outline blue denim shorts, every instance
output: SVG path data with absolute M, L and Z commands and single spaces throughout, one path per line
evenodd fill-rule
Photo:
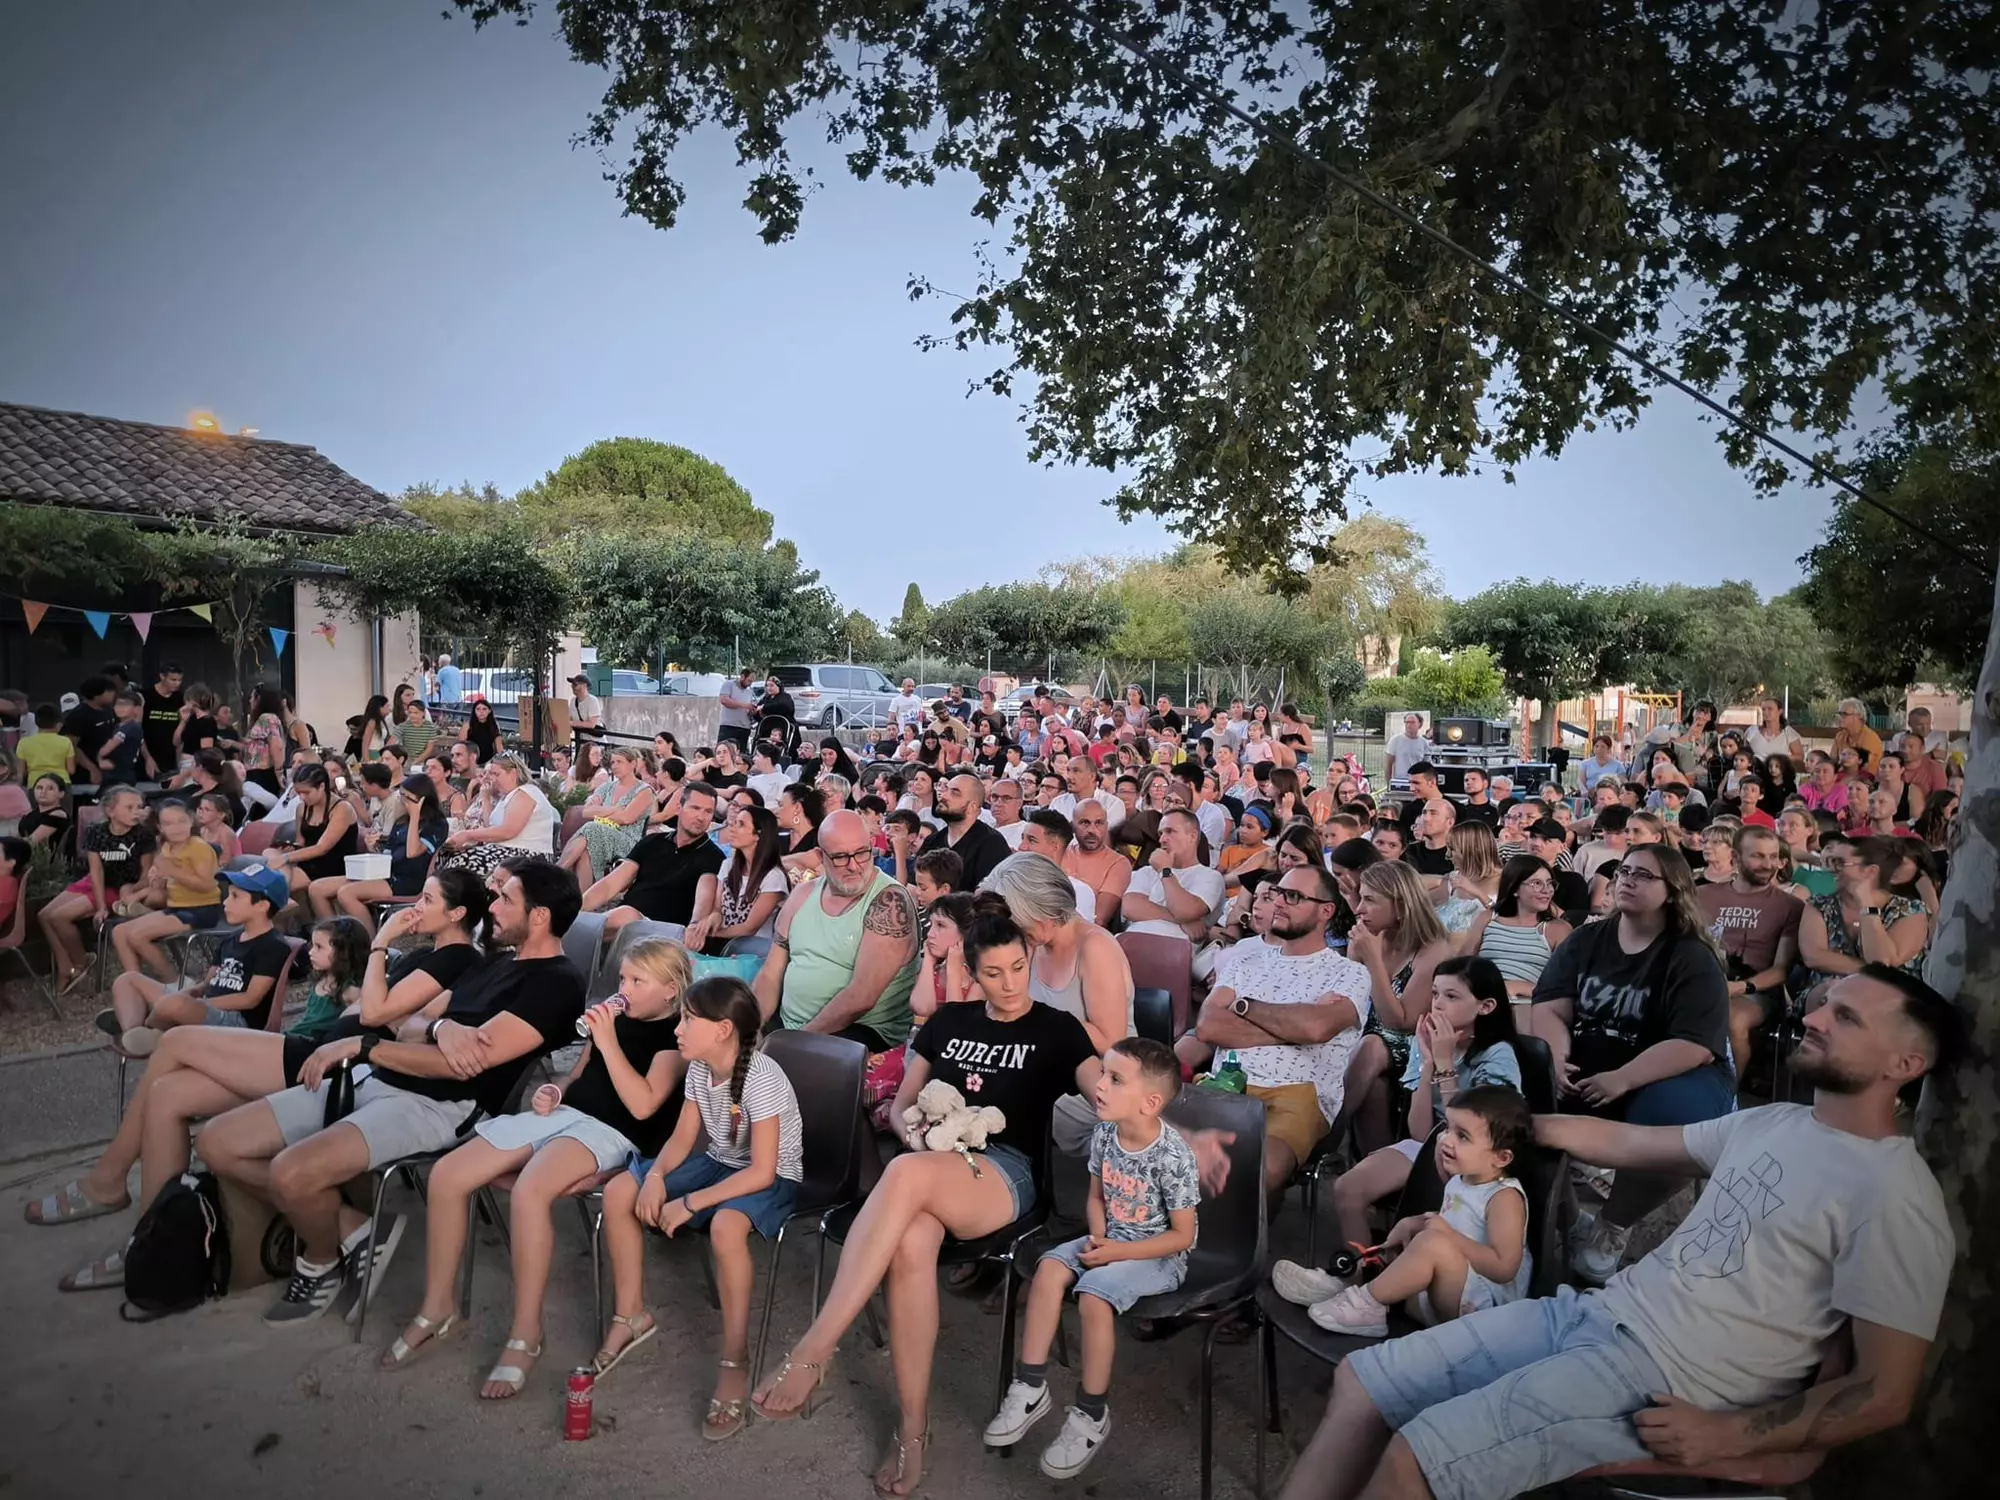
M 1388 1426 L 1406 1439 L 1436 1500 L 1498 1500 L 1533 1491 L 1598 1465 L 1644 1460 L 1652 1456 L 1637 1437 L 1631 1415 L 1650 1406 L 1651 1393 L 1668 1390 L 1667 1380 L 1640 1342 L 1603 1312 L 1601 1298 L 1564 1286 L 1551 1298 L 1525 1300 L 1466 1315 L 1423 1332 L 1392 1339 L 1349 1355 L 1347 1364 Z
M 168 908 L 169 912 L 190 929 L 207 930 L 219 925 L 222 919 L 222 907 L 219 903 L 204 906 Z
M 1005 1180 L 1012 1196 L 1015 1221 L 1026 1216 L 1038 1201 L 1033 1168 L 1026 1155 L 1017 1148 L 1004 1144 L 994 1143 L 987 1146 L 979 1154 L 987 1164 L 997 1169 Z
M 1180 1255 L 1117 1262 L 1097 1267 L 1083 1267 L 1080 1258 L 1088 1239 L 1081 1237 L 1045 1250 L 1040 1261 L 1055 1261 L 1067 1267 L 1075 1277 L 1074 1291 L 1078 1296 L 1091 1295 L 1109 1304 L 1117 1313 L 1124 1313 L 1141 1298 L 1178 1290 L 1185 1274 L 1185 1257 Z
M 715 1214 L 725 1208 L 744 1214 L 762 1237 L 772 1240 L 793 1212 L 799 1185 L 796 1181 L 779 1177 L 769 1188 L 697 1210 L 689 1223 L 698 1228 L 706 1227 Z M 693 1155 L 665 1176 L 664 1187 L 669 1201 L 720 1182 L 738 1171 L 703 1152 Z M 634 1156 L 627 1168 L 642 1184 L 656 1159 Z

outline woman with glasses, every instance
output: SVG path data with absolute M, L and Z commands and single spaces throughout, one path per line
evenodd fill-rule
M 1852 842 L 1838 841 L 1828 844 L 1820 863 L 1836 877 L 1835 893 L 1813 897 L 1802 914 L 1799 933 L 1800 960 L 1812 971 L 1815 989 L 1872 962 L 1920 975 L 1930 934 L 1924 905 L 1890 889 L 1890 882 L 1905 856 L 1898 838 L 1869 836 Z M 1815 996 L 1807 996 L 1808 1009 L 1817 1003 Z
M 1472 925 L 1461 941 L 1460 950 L 1494 962 L 1502 974 L 1510 1000 L 1528 1000 L 1553 951 L 1572 931 L 1557 910 L 1555 873 L 1548 863 L 1530 854 L 1508 859 L 1501 872 L 1497 895 L 1489 911 Z
M 1727 978 L 1686 859 L 1663 844 L 1628 847 L 1613 882 L 1613 915 L 1587 925 L 1555 949 L 1534 988 L 1531 1030 L 1550 1045 L 1562 1110 L 1643 1125 L 1682 1126 L 1721 1116 L 1734 1108 L 1735 1081 L 1729 1051 Z M 1585 1279 L 1601 1285 L 1619 1269 L 1631 1228 L 1680 1185 L 1675 1177 L 1621 1170 L 1601 1215 L 1581 1217 L 1569 1249 L 1572 1268 Z

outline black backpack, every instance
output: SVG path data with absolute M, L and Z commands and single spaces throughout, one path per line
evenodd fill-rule
M 139 1220 L 125 1254 L 124 1302 L 120 1314 L 128 1321 L 147 1321 L 192 1309 L 227 1292 L 231 1274 L 230 1242 L 219 1182 L 211 1173 L 188 1173 L 166 1184 Z

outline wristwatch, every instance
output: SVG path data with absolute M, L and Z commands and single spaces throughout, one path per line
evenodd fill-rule
M 372 1052 L 381 1039 L 378 1035 L 371 1033 L 365 1033 L 360 1039 L 357 1062 L 367 1062 Z
M 441 1017 L 429 1022 L 425 1029 L 424 1038 L 427 1044 L 436 1045 L 436 1034 L 439 1028 L 444 1022 L 445 1018 Z
M 1883 912 L 1883 908 L 1879 906 L 1870 906 L 1862 909 L 1862 916 L 1867 917 L 1871 916 L 1879 918 Z
M 1247 997 L 1239 995 L 1232 1000 L 1229 1008 L 1234 1015 L 1240 1018 L 1247 1017 L 1250 1001 Z

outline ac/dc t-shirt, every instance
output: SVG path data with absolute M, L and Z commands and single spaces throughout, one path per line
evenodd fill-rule
M 454 987 L 443 1018 L 472 1028 L 503 1012 L 515 1015 L 539 1032 L 540 1044 L 521 1056 L 466 1079 L 417 1077 L 378 1067 L 374 1074 L 393 1086 L 434 1100 L 472 1102 L 486 1115 L 504 1113 L 517 1082 L 539 1055 L 574 1040 L 574 1023 L 583 1010 L 584 990 L 582 979 L 566 957 L 533 960 L 515 959 L 490 962 Z
M 1535 1002 L 1570 998 L 1573 1006 L 1571 1059 L 1585 1075 L 1623 1066 L 1648 1048 L 1668 1038 L 1690 1041 L 1707 1049 L 1718 1060 L 1727 1058 L 1729 1006 L 1724 972 L 1712 949 L 1700 937 L 1663 933 L 1639 953 L 1625 953 L 1618 941 L 1619 922 L 1614 919 L 1583 926 L 1555 949 L 1534 988 Z
M 274 981 L 261 1001 L 240 1013 L 246 1026 L 253 1030 L 263 1029 L 267 1024 L 272 1003 L 283 1003 L 275 984 L 291 952 L 289 944 L 277 933 L 268 931 L 255 938 L 246 940 L 238 934 L 223 940 L 218 947 L 213 968 L 204 987 L 205 997 L 212 1002 L 246 993 L 260 977 Z
M 1004 1117 L 1005 1125 L 988 1140 L 1021 1150 L 1039 1176 L 1043 1168 L 1051 1114 L 1058 1099 L 1076 1091 L 1076 1070 L 1097 1054 L 1083 1025 L 1073 1016 L 1036 1001 L 1022 1017 L 1009 1022 L 994 1021 L 983 1002 L 942 1007 L 915 1036 L 912 1049 L 928 1064 L 930 1077 L 955 1086 L 972 1107 L 995 1106 Z
M 620 1097 L 601 1050 L 594 1042 L 582 1072 L 566 1091 L 562 1102 L 622 1133 L 644 1157 L 657 1156 L 676 1125 L 681 1112 L 682 1090 L 678 1085 L 654 1113 L 643 1119 L 636 1117 Z M 620 1014 L 614 1024 L 617 1043 L 625 1059 L 642 1078 L 647 1075 L 661 1052 L 677 1050 L 676 1016 L 644 1021 Z

